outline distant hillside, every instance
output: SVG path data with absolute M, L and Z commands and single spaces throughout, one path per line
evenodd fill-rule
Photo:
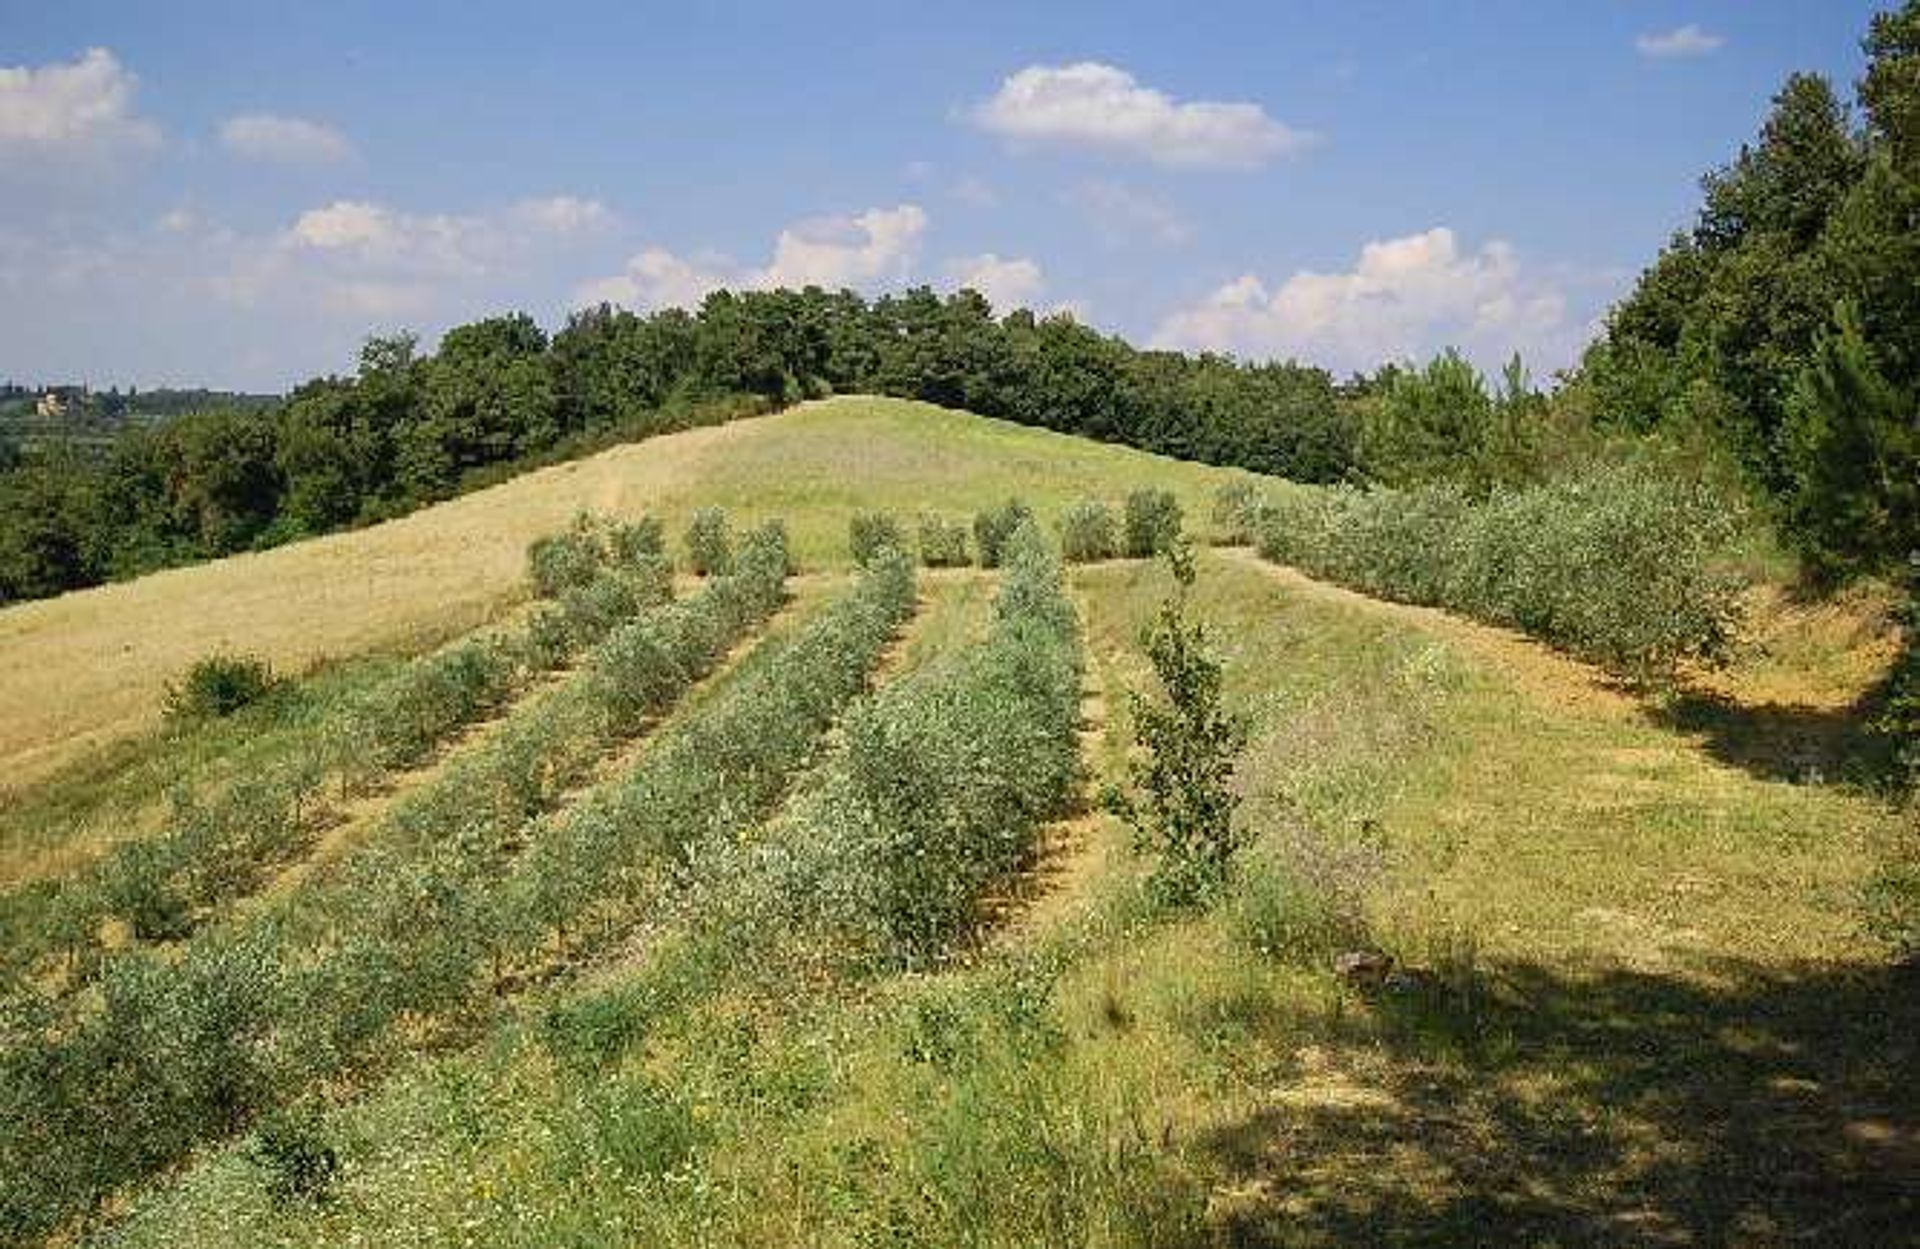
M 12 382 L 0 384 L 0 441 L 28 458 L 56 447 L 76 448 L 84 452 L 102 450 L 127 431 L 157 424 L 190 412 L 221 410 L 259 411 L 280 402 L 280 396 L 199 388 L 95 391 L 80 385 L 27 386 Z

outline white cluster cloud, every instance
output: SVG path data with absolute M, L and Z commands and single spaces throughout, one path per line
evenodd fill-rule
M 1317 137 L 1273 119 L 1257 104 L 1243 102 L 1179 101 L 1163 92 L 1140 84 L 1133 75 L 1119 68 L 1093 61 L 1058 66 L 1032 65 L 1006 78 L 996 93 L 973 110 L 974 123 L 1020 147 L 1047 144 L 1091 149 L 1172 166 L 1252 168 L 1312 146 Z
M 741 273 L 720 257 L 685 259 L 663 248 L 650 247 L 632 257 L 620 273 L 587 281 L 576 289 L 572 302 L 578 308 L 607 303 L 639 310 L 673 307 L 693 309 L 713 290 L 746 284 Z
M 1033 306 L 1046 286 L 1040 265 L 1028 258 L 1003 258 L 991 251 L 980 255 L 955 258 L 945 265 L 945 275 L 953 288 L 972 288 L 984 296 L 997 312 L 1003 313 L 1017 308 Z
M 37 67 L 0 67 L 0 153 L 47 159 L 98 159 L 120 151 L 149 149 L 160 144 L 159 127 L 136 114 L 135 103 L 137 80 L 108 49 L 92 47 L 72 63 L 55 63 Z
M 1643 56 L 1660 59 L 1671 59 L 1703 56 L 1714 52 L 1726 42 L 1723 36 L 1705 31 L 1699 25 L 1690 23 L 1669 31 L 1640 35 L 1635 42 L 1636 49 Z
M 375 203 L 360 201 L 337 201 L 324 207 L 303 212 L 287 231 L 288 240 L 294 245 L 325 250 L 354 248 L 375 249 L 393 246 L 402 237 L 401 219 L 390 210 Z
M 1338 370 L 1370 369 L 1390 359 L 1423 357 L 1447 346 L 1458 346 L 1485 365 L 1516 349 L 1550 366 L 1566 363 L 1579 330 L 1568 323 L 1566 297 L 1556 284 L 1526 269 L 1510 245 L 1494 239 L 1476 251 L 1463 251 L 1450 228 L 1437 227 L 1418 234 L 1365 244 L 1353 269 L 1337 273 L 1298 271 L 1273 288 L 1251 273 L 1219 287 L 1198 304 L 1167 316 L 1154 336 L 1158 346 L 1228 351 L 1251 357 L 1297 357 Z
M 354 146 L 340 131 L 325 124 L 302 118 L 260 113 L 233 117 L 222 123 L 219 142 L 232 154 L 248 159 L 291 165 L 321 165 L 345 163 L 358 158 Z
M 925 212 L 915 204 L 903 204 L 891 209 L 873 209 L 853 217 L 821 217 L 783 229 L 777 239 L 772 261 L 752 285 L 799 288 L 808 285 L 863 288 L 904 278 L 911 268 L 929 221 Z
M 300 213 L 285 229 L 265 239 L 233 237 L 229 264 L 212 282 L 222 298 L 247 307 L 300 295 L 335 313 L 379 318 L 428 317 L 458 292 L 476 293 L 518 276 L 530 256 L 568 244 L 578 235 L 608 221 L 611 215 L 598 201 L 567 196 L 525 200 L 494 212 L 470 214 L 414 214 L 372 201 L 341 200 Z
M 512 239 L 496 222 L 476 216 L 406 214 L 369 201 L 339 201 L 301 214 L 274 243 L 238 267 L 226 293 L 241 303 L 255 302 L 265 289 L 283 289 L 299 281 L 307 284 L 324 303 L 340 311 L 384 318 L 425 313 L 445 286 L 483 278 Z
M 877 208 L 856 215 L 815 218 L 786 227 L 778 234 L 768 264 L 746 268 L 714 254 L 685 257 L 653 246 L 632 257 L 620 273 L 588 281 L 577 288 L 573 302 L 580 307 L 606 301 L 637 309 L 696 306 L 708 293 L 719 288 L 762 289 L 816 285 L 829 289 L 845 287 L 868 290 L 905 280 L 916 262 L 929 219 L 923 209 L 909 202 L 889 209 Z

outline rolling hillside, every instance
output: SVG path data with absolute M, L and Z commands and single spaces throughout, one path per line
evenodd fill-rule
M 7 1025 L 11 1144 L 0 1148 L 0 1230 L 117 1244 L 787 1244 L 1906 1243 L 1920 1215 L 1919 984 L 1861 924 L 1861 887 L 1899 847 L 1907 815 L 1844 776 L 1842 717 L 1892 657 L 1867 608 L 1846 620 L 1768 609 L 1765 640 L 1711 686 L 1657 701 L 1517 634 L 1339 589 L 1226 545 L 1203 552 L 1191 606 L 1225 661 L 1227 702 L 1251 731 L 1236 781 L 1247 844 L 1231 887 L 1204 908 L 1157 906 L 1126 830 L 1094 801 L 1129 755 L 1132 693 L 1151 681 L 1141 638 L 1172 586 L 1161 563 L 1117 559 L 1067 567 L 1028 529 L 999 569 L 853 566 L 846 531 L 854 512 L 971 514 L 1019 495 L 1050 529 L 1071 500 L 1166 487 L 1204 538 L 1215 488 L 1239 475 L 901 401 L 847 398 L 614 450 L 367 530 L 0 611 L 0 751 L 11 788 L 0 843 L 15 972 L 54 1003 L 46 1019 Z M 740 537 L 733 571 L 635 593 L 632 568 L 599 569 L 579 594 L 536 599 L 525 580 L 525 548 L 585 510 L 664 520 L 671 551 L 695 508 L 723 506 L 740 534 L 779 517 L 790 535 L 791 576 L 772 536 Z M 221 646 L 313 674 L 227 721 L 153 733 L 165 681 Z M 1336 956 L 1358 948 L 1391 953 L 1399 970 L 1378 986 L 1338 976 Z M 166 907 L 125 883 L 156 858 L 168 865 Z
M 720 505 L 742 520 L 784 515 L 792 528 L 795 554 L 805 568 L 845 567 L 845 522 L 855 510 L 893 510 L 909 518 L 925 504 L 962 516 L 1014 493 L 1050 510 L 1094 488 L 1116 493 L 1144 481 L 1168 485 L 1201 511 L 1220 472 L 921 404 L 852 398 L 803 405 L 782 414 L 670 435 L 537 472 L 387 524 L 13 607 L 0 613 L 0 704 L 14 710 L 0 726 L 0 784 L 15 786 L 45 775 L 63 761 L 153 723 L 167 681 L 200 656 L 222 647 L 243 647 L 292 672 L 321 659 L 379 650 L 413 651 L 497 617 L 520 598 L 524 548 L 586 508 L 624 517 L 651 511 L 677 532 L 695 506 Z

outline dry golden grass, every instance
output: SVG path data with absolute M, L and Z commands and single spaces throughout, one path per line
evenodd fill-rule
M 442 639 L 495 618 L 521 594 L 524 549 L 532 539 L 563 527 L 582 508 L 630 517 L 648 511 L 665 519 L 675 544 L 693 507 L 718 503 L 741 524 L 779 515 L 792 523 L 795 552 L 804 566 L 845 566 L 846 522 L 856 510 L 890 510 L 909 524 L 922 506 L 962 516 L 1018 493 L 1048 516 L 1083 491 L 1114 495 L 1134 485 L 1163 485 L 1180 492 L 1192 516 L 1204 516 L 1212 487 L 1226 472 L 904 401 L 842 397 L 801 406 L 785 413 L 662 437 L 532 473 L 386 524 L 8 608 L 0 616 L 0 788 L 16 788 L 43 777 L 86 751 L 154 724 L 167 682 L 209 652 L 225 649 L 258 654 L 282 670 L 297 672 L 320 660 Z
M 13 786 L 45 774 L 86 748 L 151 725 L 167 682 L 208 652 L 225 649 L 259 654 L 281 670 L 298 671 L 323 658 L 386 648 L 476 627 L 497 614 L 517 596 L 527 543 L 562 526 L 582 507 L 633 514 L 664 493 L 711 444 L 751 432 L 735 426 L 698 430 L 535 473 L 386 524 L 20 605 L 0 613 L 0 707 L 0 771 Z

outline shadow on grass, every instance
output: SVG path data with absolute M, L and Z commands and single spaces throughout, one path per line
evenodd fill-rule
M 1884 692 L 1877 689 L 1852 707 L 1832 709 L 1777 703 L 1747 705 L 1713 692 L 1689 690 L 1649 707 L 1648 718 L 1662 727 L 1700 737 L 1708 754 L 1759 779 L 1811 784 L 1841 781 L 1881 788 L 1892 783 L 1892 757 L 1885 740 L 1872 734 L 1869 726 L 1883 704 Z
M 1913 968 L 1769 970 L 1723 963 L 1698 982 L 1629 971 L 1567 976 L 1526 965 L 1496 968 L 1469 1021 L 1415 994 L 1382 997 L 1362 1024 L 1375 1044 L 1343 1047 L 1354 1080 L 1384 1097 L 1335 1097 L 1274 1109 L 1217 1131 L 1201 1142 L 1237 1199 L 1221 1203 L 1220 1240 L 1235 1245 L 1382 1244 L 1806 1244 L 1894 1246 L 1920 1244 L 1920 973 Z

